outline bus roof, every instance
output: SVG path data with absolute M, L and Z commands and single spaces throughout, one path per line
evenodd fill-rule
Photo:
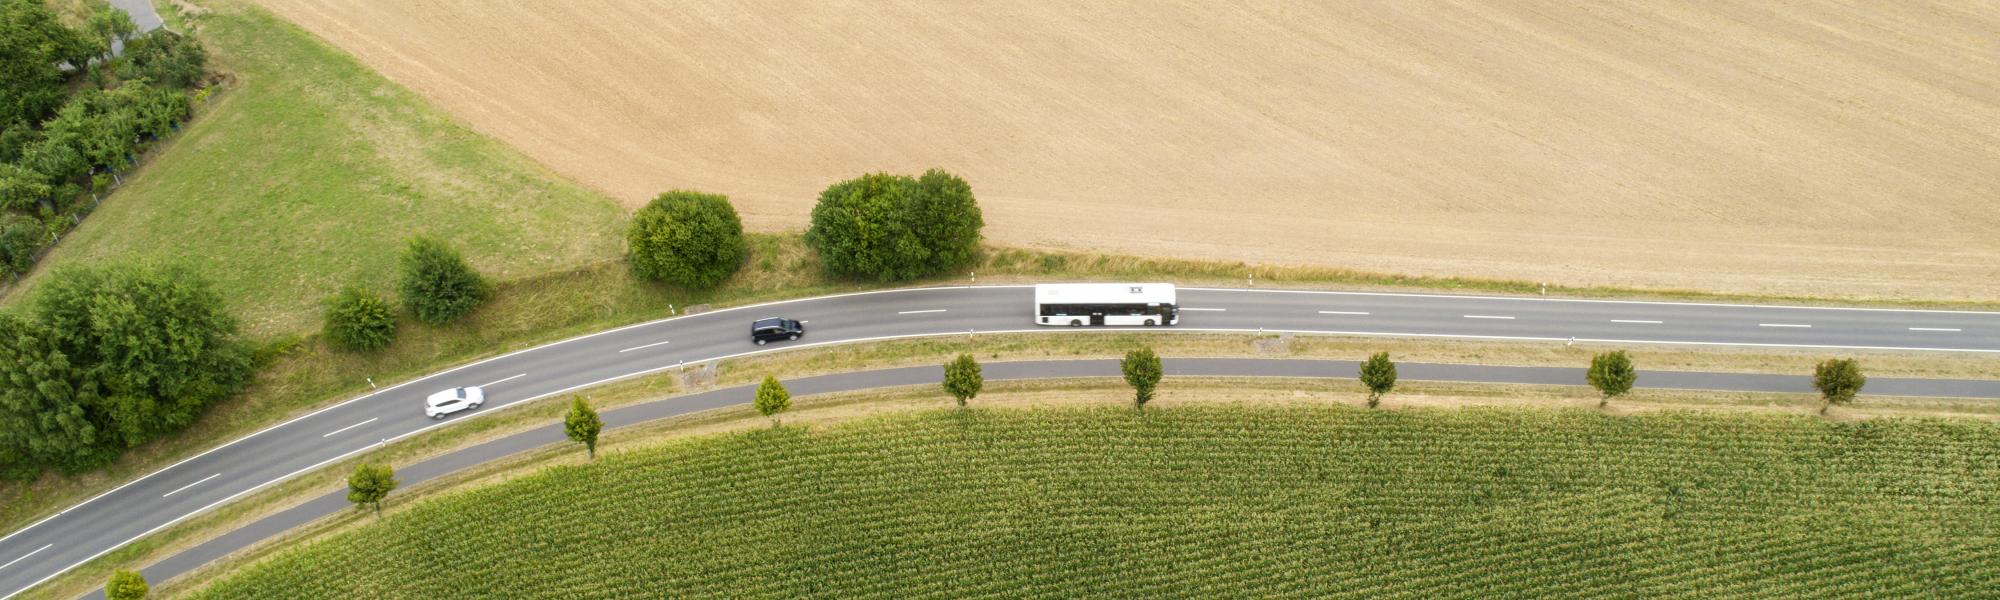
M 1035 284 L 1036 303 L 1041 304 L 1047 303 L 1064 304 L 1078 303 L 1091 304 L 1134 303 L 1141 304 L 1177 304 L 1175 285 L 1167 283 L 1079 283 L 1075 284 Z

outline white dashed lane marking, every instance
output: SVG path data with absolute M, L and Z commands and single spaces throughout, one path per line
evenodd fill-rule
M 669 343 L 667 340 L 653 343 L 619 350 L 618 352 L 621 353 L 664 345 Z
M 1963 329 L 1955 328 L 1937 328 L 1915 327 L 1910 327 L 1909 330 L 1912 331 L 1946 332 L 1961 332 Z
M 322 436 L 324 438 L 344 432 L 373 422 L 379 419 L 379 417 L 373 418 L 327 433 Z
M 947 309 L 929 309 L 925 310 L 899 311 L 898 314 L 904 315 L 915 314 L 938 313 L 947 312 Z
M 1336 311 L 1320 310 L 1319 314 L 1350 315 L 1369 315 L 1369 312 L 1355 311 Z
M 1516 317 L 1510 316 L 1482 315 L 1463 315 L 1464 318 L 1473 319 L 1490 319 L 1511 320 Z
M 1611 322 L 1616 323 L 1645 324 L 1661 324 L 1664 322 L 1657 320 L 1642 320 L 1620 319 L 1612 319 Z
M 4 569 L 10 566 L 51 547 L 52 547 L 52 544 L 47 544 L 42 547 L 28 553 L 5 564 L 0 564 L 0 569 Z
M 163 495 L 162 497 L 169 497 L 175 494 L 220 476 L 220 474 L 218 473 L 178 488 Z
M 527 374 L 523 373 L 501 379 L 478 386 L 482 388 L 495 385 L 525 376 Z
M 1759 327 L 1790 328 L 1808 328 L 1813 327 L 1809 324 L 1794 324 L 1772 323 L 1760 323 Z

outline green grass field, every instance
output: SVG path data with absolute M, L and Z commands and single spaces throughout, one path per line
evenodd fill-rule
M 692 438 L 602 457 L 596 464 L 552 467 L 505 483 L 444 495 L 270 557 L 194 592 L 196 598 L 686 597 L 1466 597 L 1977 597 L 2000 588 L 2000 426 L 1966 421 L 1829 422 L 1810 418 L 1675 413 L 1614 417 L 1581 410 L 1368 410 L 1332 407 L 1189 405 L 1138 413 L 1128 408 L 932 411 L 878 417 L 813 431 L 790 428 Z
M 623 209 L 604 197 L 560 179 L 505 146 L 463 126 L 415 95 L 269 12 L 231 0 L 201 3 L 213 10 L 199 18 L 199 35 L 211 52 L 211 69 L 232 75 L 233 81 L 199 110 L 191 126 L 145 164 L 41 264 L 45 267 L 112 260 L 171 261 L 192 265 L 217 284 L 253 336 L 317 327 L 317 302 L 346 282 L 389 288 L 401 241 L 415 233 L 435 233 L 459 246 L 477 268 L 500 280 L 513 279 L 617 258 L 622 252 Z

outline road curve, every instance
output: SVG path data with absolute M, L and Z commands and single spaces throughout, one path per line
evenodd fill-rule
M 1080 331 L 1031 325 L 1032 295 L 1027 286 L 971 286 L 863 292 L 742 307 L 627 326 L 532 348 L 453 368 L 333 405 L 228 443 L 148 475 L 0 538 L 0 600 L 143 536 L 265 486 L 390 441 L 518 403 L 620 379 L 707 361 L 785 349 L 910 337 L 975 333 Z M 1860 308 L 1805 307 L 1384 293 L 1182 288 L 1182 325 L 1160 331 L 1255 332 L 1687 345 L 2000 353 L 2000 313 Z M 437 422 L 423 417 L 421 399 L 433 391 L 461 385 L 487 385 L 487 406 Z M 751 318 L 776 315 L 807 321 L 806 339 L 757 348 L 746 336 Z

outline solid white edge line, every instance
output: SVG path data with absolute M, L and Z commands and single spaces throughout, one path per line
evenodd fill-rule
M 483 388 L 495 385 L 516 379 L 526 376 L 526 373 L 523 373 L 504 378 L 478 386 L 477 387 Z
M 162 495 L 162 498 L 169 497 L 175 494 L 220 476 L 220 472 L 181 487 Z
M 898 311 L 899 316 L 900 315 L 919 314 L 947 312 L 947 309 L 929 309 L 925 310 Z
M 861 291 L 806 298 L 787 299 L 712 310 L 695 315 L 682 314 L 618 327 L 546 343 L 502 354 L 449 368 L 426 375 L 407 380 L 320 408 L 283 422 L 234 439 L 162 468 L 152 471 L 90 498 L 72 505 L 26 526 L 0 537 L 0 543 L 86 504 L 211 453 L 265 433 L 376 395 L 490 362 L 525 353 L 613 333 L 685 319 L 780 304 L 817 301 L 867 295 L 943 290 L 1032 288 L 1033 285 L 970 285 L 966 286 L 940 286 Z M 4 600 L 15 594 L 0 596 Z
M 1369 312 L 1357 311 L 1339 311 L 1319 310 L 1318 314 L 1352 315 L 1369 315 Z
M 1320 294 L 1331 295 L 1434 298 L 1519 301 L 1625 304 L 1780 309 L 1868 311 L 1883 312 L 1934 313 L 1969 315 L 2000 315 L 2000 311 L 1985 311 L 1864 307 L 1808 306 L 1798 305 L 1684 302 L 1572 298 L 1550 298 L 1527 296 L 1493 296 L 1351 291 L 1189 287 L 1180 287 L 1184 290 L 1230 292 Z
M 669 341 L 662 341 L 643 345 L 619 350 L 618 353 L 622 353 L 669 344 Z
M 1610 321 L 1614 323 L 1652 324 L 1662 324 L 1663 322 L 1659 320 L 1642 320 L 1620 319 L 1611 319 Z
M 1476 315 L 1463 315 L 1463 318 L 1474 319 L 1488 319 L 1511 320 L 1516 318 L 1512 316 Z
M 6 600 L 112 551 L 242 496 L 374 448 L 437 428 L 471 420 L 458 419 L 442 421 L 359 448 L 252 487 L 217 501 L 121 542 L 0 598 Z M 1136 330 L 1146 332 L 1294 333 L 1307 335 L 1525 340 L 1530 341 L 1562 341 L 1568 338 L 1340 331 L 1214 328 L 1074 328 L 1041 327 L 1032 329 L 991 330 L 987 334 L 1032 333 L 1092 333 Z M 1586 338 L 1576 338 L 1580 342 L 1604 343 L 1733 346 L 1906 351 L 1936 351 L 1990 353 L 2000 354 L 2000 350 L 1862 346 L 1657 341 Z M 765 353 L 834 345 L 914 338 L 965 335 L 957 332 L 945 332 L 872 337 L 792 345 L 720 356 L 696 361 L 709 362 Z M 487 414 L 580 389 L 672 369 L 680 365 L 668 365 L 577 385 L 498 406 L 481 414 Z
M 1205 308 L 1183 307 L 1179 310 L 1188 311 L 1205 311 L 1222 312 L 1228 310 L 1225 308 Z
M 338 434 L 379 420 L 379 417 L 374 417 L 366 420 L 322 435 L 322 438 L 330 437 Z
M 1758 327 L 1783 328 L 1811 328 L 1811 324 L 1797 324 L 1775 323 L 1760 323 Z
M 1909 327 L 1909 331 L 1951 332 L 1962 332 L 1962 329 L 1958 328 L 1938 328 L 1916 327 Z
M 51 543 L 35 550 L 29 552 L 5 564 L 0 564 L 0 569 L 4 569 L 23 560 L 51 547 L 53 544 Z

